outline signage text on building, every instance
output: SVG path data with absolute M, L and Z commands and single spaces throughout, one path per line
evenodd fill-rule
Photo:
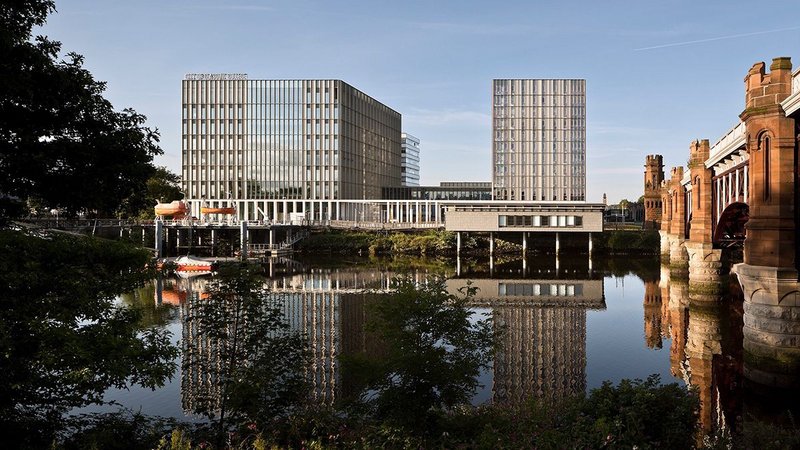
M 217 74 L 209 73 L 190 73 L 185 75 L 185 80 L 247 80 L 247 73 L 221 73 Z

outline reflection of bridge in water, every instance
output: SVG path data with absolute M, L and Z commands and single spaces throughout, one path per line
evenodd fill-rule
M 472 286 L 479 288 L 471 303 L 476 308 L 489 309 L 495 323 L 505 329 L 501 350 L 496 356 L 493 369 L 493 397 L 495 402 L 519 402 L 531 397 L 553 400 L 586 391 L 586 309 L 605 309 L 602 279 L 516 279 L 509 277 L 501 279 L 471 278 Z M 288 274 L 268 279 L 265 284 L 269 291 L 281 299 L 286 318 L 293 329 L 307 333 L 313 360 L 306 375 L 313 384 L 312 400 L 330 405 L 339 398 L 352 394 L 354 389 L 338 360 L 339 356 L 364 352 L 375 357 L 381 354 L 381 344 L 370 338 L 364 329 L 369 313 L 369 303 L 391 292 L 399 272 L 366 268 L 343 268 L 339 269 L 315 269 L 299 274 Z M 201 373 L 188 371 L 182 374 L 182 394 L 184 409 L 188 411 L 197 404 L 197 398 L 215 405 L 211 399 L 220 395 L 213 380 Z M 184 323 L 184 350 L 189 341 L 210 341 L 206 337 L 197 335 L 186 320 L 202 296 L 205 280 L 191 280 L 178 283 L 190 290 L 182 307 Z M 206 358 L 205 364 L 218 364 L 218 353 L 212 342 L 195 343 L 193 347 L 202 350 L 183 358 Z M 449 293 L 459 295 L 458 289 L 468 284 L 466 279 L 450 279 L 445 282 Z M 402 274 L 418 282 L 424 282 L 432 275 L 422 269 Z

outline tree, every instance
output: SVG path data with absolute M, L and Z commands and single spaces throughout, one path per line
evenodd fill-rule
M 299 332 L 291 330 L 285 319 L 280 301 L 263 288 L 263 279 L 256 274 L 257 266 L 244 263 L 222 266 L 206 290 L 207 298 L 195 301 L 189 305 L 189 312 L 185 318 L 186 326 L 195 331 L 184 342 L 183 368 L 185 373 L 202 374 L 202 379 L 212 381 L 206 384 L 196 383 L 189 394 L 195 412 L 216 420 L 220 446 L 228 426 L 226 420 L 235 424 L 252 423 L 263 428 L 272 421 L 293 411 L 308 394 L 305 372 L 308 356 L 305 338 Z
M 131 217 L 137 217 L 141 219 L 152 219 L 154 216 L 154 204 L 162 202 L 170 202 L 174 200 L 179 200 L 183 198 L 183 193 L 180 186 L 180 176 L 170 171 L 166 167 L 160 166 L 155 168 L 152 174 L 146 183 L 146 190 L 134 193 L 133 195 L 125 199 L 119 209 L 119 212 L 123 215 Z
M 372 357 L 364 353 L 350 357 L 344 361 L 350 370 L 361 378 L 362 388 L 357 402 L 364 405 L 375 419 L 421 432 L 430 431 L 429 423 L 434 415 L 443 409 L 469 402 L 480 384 L 477 378 L 481 369 L 487 367 L 493 353 L 496 334 L 489 319 L 475 320 L 466 304 L 474 293 L 474 288 L 463 287 L 459 296 L 448 293 L 444 279 L 436 279 L 420 285 L 409 279 L 400 279 L 394 293 L 383 298 L 371 305 L 366 329 L 373 334 L 385 350 L 383 355 Z
M 153 328 L 143 329 L 138 324 L 140 316 L 137 310 L 114 305 L 118 295 L 133 290 L 155 274 L 145 268 L 151 257 L 149 252 L 117 242 L 59 234 L 38 236 L 8 230 L 0 231 L 0 368 L 0 434 L 8 448 L 30 447 L 39 448 L 48 447 L 63 424 L 63 415 L 74 408 L 103 403 L 103 394 L 111 387 L 124 388 L 133 383 L 152 388 L 160 386 L 174 373 L 177 350 L 169 343 L 169 332 Z
M 0 52 L 3 56 L 0 66 L 0 151 L 0 193 L 24 203 L 30 199 L 38 200 L 52 208 L 62 208 L 68 215 L 84 210 L 107 214 L 115 212 L 123 200 L 145 190 L 145 183 L 153 173 L 152 157 L 163 152 L 158 145 L 159 134 L 144 125 L 146 118 L 130 109 L 115 111 L 110 102 L 103 97 L 105 83 L 96 81 L 88 70 L 83 68 L 83 57 L 75 53 L 67 53 L 61 60 L 61 44 L 42 36 L 32 37 L 33 28 L 44 24 L 48 14 L 56 10 L 52 0 L 5 0 L 0 3 Z M 2 208 L 0 216 L 12 215 L 10 208 Z

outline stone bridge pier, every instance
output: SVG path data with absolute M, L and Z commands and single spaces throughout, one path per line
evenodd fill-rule
M 712 200 L 711 191 L 713 175 L 711 169 L 705 167 L 705 161 L 709 158 L 710 148 L 708 140 L 693 141 L 690 146 L 689 177 L 691 187 L 686 196 L 689 200 L 688 210 L 691 216 L 689 238 L 685 245 L 688 256 L 689 282 L 689 294 L 697 294 L 698 300 L 705 296 L 717 294 L 721 291 L 722 259 L 722 250 L 713 248 L 712 237 Z
M 800 284 L 798 280 L 798 172 L 798 136 L 800 132 L 795 117 L 787 116 L 781 104 L 792 94 L 792 66 L 789 58 L 775 58 L 770 67 L 770 73 L 765 73 L 765 63 L 754 64 L 745 78 L 746 106 L 740 117 L 745 124 L 747 136 L 746 144 L 750 159 L 750 218 L 746 225 L 746 235 L 744 247 L 744 262 L 733 267 L 744 293 L 744 373 L 747 378 L 766 385 L 782 387 L 800 387 Z
M 662 252 L 668 251 L 668 263 L 675 276 L 685 275 L 685 271 L 688 267 L 688 254 L 684 245 L 686 237 L 686 212 L 685 197 L 682 191 L 681 179 L 685 176 L 683 167 L 672 167 L 671 172 L 671 178 L 662 189 L 662 202 L 664 209 L 660 234 L 661 240 Z M 667 261 L 667 253 L 662 253 L 663 259 Z

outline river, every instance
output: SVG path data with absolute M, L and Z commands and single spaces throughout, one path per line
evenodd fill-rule
M 366 318 L 365 303 L 389 292 L 394 278 L 403 274 L 421 282 L 435 275 L 445 276 L 451 293 L 470 282 L 478 290 L 471 303 L 477 316 L 486 315 L 505 328 L 502 345 L 490 368 L 483 371 L 473 403 L 522 401 L 529 397 L 558 399 L 595 388 L 603 383 L 659 375 L 662 382 L 696 386 L 701 400 L 700 422 L 704 431 L 727 427 L 745 412 L 776 418 L 788 407 L 774 391 L 749 384 L 742 375 L 742 297 L 734 279 L 725 294 L 700 306 L 690 300 L 685 276 L 673 274 L 655 258 L 563 258 L 541 256 L 527 260 L 509 259 L 434 260 L 417 258 L 383 259 L 345 257 L 321 259 L 278 259 L 264 265 L 265 287 L 283 298 L 285 315 L 292 327 L 306 333 L 312 345 L 313 363 L 306 373 L 313 383 L 312 398 L 330 405 L 351 388 L 338 360 L 340 355 L 370 349 L 363 328 Z M 187 324 L 197 302 L 201 301 L 208 277 L 163 279 L 121 299 L 125 302 L 145 305 L 148 324 L 169 329 L 178 348 L 202 348 L 204 336 L 195 334 Z M 203 420 L 191 412 L 213 392 L 213 380 L 201 373 L 182 373 L 180 361 L 176 373 L 164 387 L 155 391 L 139 388 L 109 391 L 105 397 L 133 410 L 190 421 Z M 213 351 L 202 354 L 183 354 L 183 358 L 213 358 Z

